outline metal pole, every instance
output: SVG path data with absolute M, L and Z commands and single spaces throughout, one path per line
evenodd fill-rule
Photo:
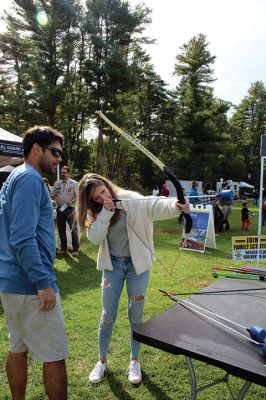
M 262 156 L 261 158 L 261 162 L 260 181 L 260 186 L 259 205 L 259 209 L 258 228 L 258 242 L 257 257 L 257 261 L 256 265 L 257 267 L 259 266 L 260 256 L 260 244 L 261 234 L 262 216 L 262 205 L 263 197 L 262 199 L 263 191 L 263 183 L 264 165 L 264 158 L 266 158 Z

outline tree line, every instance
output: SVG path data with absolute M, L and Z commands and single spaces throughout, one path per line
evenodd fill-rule
M 64 162 L 70 165 L 74 177 L 78 179 L 86 172 L 93 171 L 107 176 L 123 186 L 148 192 L 163 179 L 161 172 L 143 155 L 96 117 L 96 111 L 101 110 L 116 124 L 133 136 L 166 164 L 171 166 L 180 179 L 197 180 L 213 182 L 221 177 L 237 181 L 245 179 L 250 173 L 254 183 L 258 185 L 260 158 L 260 136 L 266 133 L 266 88 L 262 81 L 253 82 L 244 99 L 237 105 L 215 97 L 213 88 L 215 55 L 209 53 L 207 36 L 200 34 L 193 37 L 178 50 L 173 73 L 177 80 L 176 88 L 171 91 L 156 72 L 149 55 L 142 46 L 154 43 L 153 39 L 145 36 L 145 29 L 151 21 L 151 10 L 142 4 L 134 7 L 129 2 L 120 0 L 87 0 L 85 4 L 80 0 L 13 0 L 13 9 L 6 11 L 5 18 L 6 30 L 0 36 L 0 112 L 0 123 L 3 128 L 20 135 L 30 126 L 37 124 L 49 124 L 61 131 L 65 137 Z M 98 128 L 97 139 L 86 140 L 86 133 L 92 124 Z

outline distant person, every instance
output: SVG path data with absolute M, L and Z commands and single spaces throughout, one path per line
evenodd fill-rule
M 107 370 L 108 355 L 113 329 L 117 316 L 119 302 L 124 284 L 126 283 L 128 300 L 128 316 L 130 323 L 130 360 L 128 372 L 128 379 L 131 384 L 140 384 L 142 376 L 139 360 L 140 343 L 133 338 L 133 322 L 142 323 L 145 298 L 150 275 L 150 271 L 155 260 L 154 253 L 149 250 L 154 248 L 153 237 L 153 220 L 172 218 L 179 215 L 180 211 L 189 213 L 189 206 L 187 202 L 183 205 L 178 203 L 176 199 L 168 199 L 160 197 L 147 198 L 135 192 L 126 190 L 117 186 L 102 176 L 95 174 L 86 174 L 79 183 L 78 220 L 81 228 L 87 228 L 87 237 L 91 242 L 99 245 L 97 264 L 97 269 L 102 271 L 102 314 L 99 322 L 98 339 L 99 359 L 89 376 L 89 382 L 96 384 L 102 380 Z M 115 197 L 121 199 L 119 202 L 114 202 Z
M 221 204 L 223 211 L 224 217 L 226 218 L 227 222 L 225 228 L 226 229 L 230 229 L 229 218 L 232 212 L 233 202 L 234 198 L 234 194 L 232 190 L 231 189 L 230 183 L 224 183 L 222 191 L 219 194 L 219 196 Z
M 161 192 L 160 195 L 163 196 L 168 197 L 169 195 L 169 190 L 167 188 L 165 182 L 162 186 Z
M 60 299 L 53 265 L 56 252 L 52 204 L 41 174 L 54 174 L 61 159 L 62 151 L 63 137 L 59 132 L 48 126 L 35 126 L 27 131 L 22 142 L 25 163 L 13 170 L 6 183 L 0 193 L 0 297 L 3 306 L 9 336 L 10 346 L 6 366 L 8 380 L 13 400 L 25 400 L 28 368 L 27 363 L 29 351 L 33 361 L 43 362 L 43 379 L 47 398 L 55 400 L 67 400 L 67 376 L 65 360 L 69 352 Z
M 226 218 L 225 219 L 223 212 L 218 203 L 219 199 L 219 194 L 218 194 L 215 199 L 213 206 L 214 221 L 215 233 L 218 233 L 223 231 L 224 229 L 224 225 L 225 227 L 228 222 Z
M 210 183 L 206 183 L 203 188 L 202 193 L 203 191 L 203 195 L 201 199 L 201 200 L 204 206 L 208 205 L 212 205 L 213 206 L 215 202 L 215 192 L 212 188 L 212 186 Z
M 155 187 L 152 192 L 152 195 L 155 197 L 159 196 L 159 190 L 158 186 L 155 186 Z
M 239 196 L 240 200 L 245 200 L 246 199 L 245 190 L 244 188 L 239 188 Z
M 199 195 L 198 190 L 198 183 L 195 181 L 193 181 L 191 190 L 189 194 L 189 202 L 194 206 L 200 203 Z
M 243 201 L 242 204 L 241 215 L 242 225 L 241 227 L 243 232 L 246 228 L 247 232 L 250 224 L 249 216 L 250 210 L 248 208 L 248 203 L 247 201 Z
M 264 198 L 262 205 L 262 226 L 266 226 L 266 201 Z
M 51 186 L 50 186 L 48 178 L 44 177 L 43 178 L 42 177 L 43 181 L 47 188 L 49 194 L 51 197 Z
M 57 224 L 61 247 L 58 251 L 58 255 L 62 256 L 67 253 L 67 244 L 66 225 L 67 223 L 71 232 L 73 252 L 72 253 L 73 256 L 79 256 L 79 234 L 76 220 L 75 215 L 75 210 L 76 202 L 78 194 L 78 182 L 70 178 L 70 170 L 68 166 L 63 166 L 61 169 L 61 179 L 55 182 L 52 189 L 52 198 L 55 200 L 57 209 L 57 219 L 56 217 Z
M 253 206 L 256 206 L 257 208 L 258 204 L 259 194 L 257 189 L 255 189 L 252 194 L 253 200 Z

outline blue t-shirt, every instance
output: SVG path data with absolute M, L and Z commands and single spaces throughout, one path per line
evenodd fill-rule
M 5 183 L 0 193 L 0 291 L 16 294 L 37 294 L 37 290 L 48 288 L 49 285 L 57 292 L 56 278 L 53 267 L 56 252 L 52 203 L 45 185 L 40 174 L 30 165 L 24 164 L 13 170 Z
M 234 194 L 232 190 L 228 189 L 224 189 L 226 190 L 222 190 L 219 194 L 219 196 L 221 200 L 222 205 L 232 205 L 233 203 L 234 198 Z
M 199 196 L 199 195 L 198 191 L 194 188 L 192 188 L 189 194 L 189 196 L 194 196 L 191 198 L 189 198 L 190 205 L 191 204 L 195 205 L 200 203 L 200 199 L 197 197 L 193 197 L 195 196 Z

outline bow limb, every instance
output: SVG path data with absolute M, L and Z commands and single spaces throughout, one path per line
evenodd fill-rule
M 155 164 L 160 168 L 171 181 L 176 189 L 178 200 L 181 204 L 185 204 L 185 199 L 182 187 L 179 181 L 170 167 L 167 166 L 147 149 L 145 147 L 116 125 L 100 111 L 97 111 L 98 115 L 106 122 L 116 131 L 127 140 L 131 143 L 143 153 Z M 185 231 L 188 235 L 192 227 L 192 219 L 190 214 L 183 214 L 185 219 Z
M 178 201 L 179 203 L 184 204 L 185 204 L 185 199 L 182 186 L 171 168 L 167 166 L 164 166 L 163 170 L 166 176 L 170 179 L 174 186 L 176 190 Z M 185 220 L 185 231 L 187 235 L 191 230 L 192 226 L 192 218 L 190 214 L 187 214 L 183 213 Z
M 143 153 L 163 171 L 165 166 L 162 162 L 147 149 L 141 144 L 127 133 L 120 128 L 116 125 L 100 111 L 97 111 L 98 115 L 110 126 L 122 136 L 127 140 L 130 142 Z

